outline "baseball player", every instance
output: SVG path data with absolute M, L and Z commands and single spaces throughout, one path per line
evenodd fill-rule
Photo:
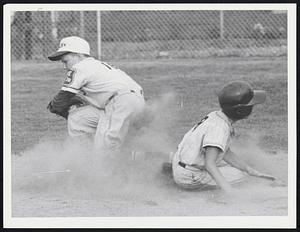
M 234 133 L 233 125 L 236 121 L 247 118 L 251 113 L 254 105 L 265 102 L 266 95 L 265 91 L 259 90 L 253 90 L 249 83 L 242 81 L 235 81 L 227 85 L 219 92 L 218 97 L 221 110 L 211 112 L 186 133 L 179 145 L 177 151 L 173 156 L 172 165 L 173 177 L 176 183 L 180 186 L 187 189 L 198 189 L 218 186 L 226 192 L 232 192 L 231 184 L 237 183 L 242 181 L 246 173 L 252 176 L 260 177 L 275 180 L 273 176 L 259 172 L 250 167 L 245 163 L 235 154 L 230 149 L 230 143 Z
M 93 134 L 96 148 L 105 151 L 113 151 L 119 149 L 124 141 L 126 135 L 133 120 L 143 111 L 145 104 L 142 87 L 124 72 L 104 62 L 102 62 L 90 56 L 90 47 L 87 41 L 79 37 L 72 36 L 61 39 L 58 51 L 47 57 L 52 61 L 60 61 L 64 64 L 67 74 L 61 89 L 49 104 L 48 109 L 53 113 L 60 115 L 67 119 L 68 123 L 68 132 L 71 137 Z

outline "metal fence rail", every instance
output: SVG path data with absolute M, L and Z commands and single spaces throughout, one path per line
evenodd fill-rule
M 287 11 L 281 11 L 201 11 L 105 11 L 101 12 L 93 11 L 17 11 L 12 15 L 11 34 L 12 59 L 45 59 L 49 53 L 53 52 L 57 47 L 60 39 L 66 36 L 76 35 L 84 37 L 90 43 L 92 50 L 92 55 L 106 60 L 117 59 L 143 59 L 166 58 L 192 58 L 212 56 L 281 56 L 287 54 Z M 98 35 L 102 39 L 99 44 Z

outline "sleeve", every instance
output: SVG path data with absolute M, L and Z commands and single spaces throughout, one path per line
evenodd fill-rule
M 61 89 L 61 90 L 70 92 L 75 93 L 75 94 L 79 92 L 82 87 L 87 83 L 87 77 L 88 77 L 87 73 L 80 69 L 74 69 L 69 71 Z
M 207 133 L 204 135 L 202 147 L 212 146 L 217 147 L 223 151 L 221 152 L 225 152 L 226 150 L 228 140 L 230 135 L 230 131 L 228 127 L 227 126 L 223 124 L 220 125 L 210 125 L 207 130 Z

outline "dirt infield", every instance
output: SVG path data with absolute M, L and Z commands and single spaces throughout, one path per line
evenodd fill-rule
M 100 155 L 91 162 L 90 141 L 84 141 L 74 144 L 67 140 L 66 123 L 64 119 L 49 113 L 46 109 L 48 102 L 59 89 L 64 77 L 61 63 L 37 63 L 33 62 L 12 64 L 11 90 L 12 180 L 12 217 L 75 217 L 112 216 L 265 216 L 278 216 L 287 215 L 288 193 L 287 189 L 288 159 L 287 88 L 287 57 L 276 58 L 218 58 L 183 60 L 164 60 L 111 62 L 128 73 L 143 86 L 148 104 L 152 106 L 156 114 L 148 129 L 135 139 L 128 151 L 119 156 L 102 159 Z M 256 107 L 249 119 L 237 122 L 235 126 L 237 137 L 234 143 L 234 150 L 256 168 L 277 176 L 281 182 L 277 185 L 269 181 L 249 177 L 242 185 L 236 186 L 235 196 L 224 196 L 217 190 L 203 192 L 182 190 L 175 186 L 172 179 L 161 173 L 161 162 L 168 160 L 169 153 L 175 150 L 184 133 L 203 116 L 209 112 L 218 109 L 216 91 L 226 83 L 233 80 L 248 80 L 255 88 L 267 90 L 267 102 Z M 63 171 L 56 173 L 38 174 L 39 172 Z M 133 148 L 137 153 L 132 153 Z

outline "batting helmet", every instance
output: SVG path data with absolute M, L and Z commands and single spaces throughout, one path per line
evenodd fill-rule
M 224 86 L 218 94 L 218 98 L 220 106 L 225 114 L 229 117 L 236 120 L 245 118 L 251 114 L 253 106 L 264 102 L 266 98 L 266 92 L 262 90 L 253 90 L 250 84 L 244 81 L 234 81 Z

